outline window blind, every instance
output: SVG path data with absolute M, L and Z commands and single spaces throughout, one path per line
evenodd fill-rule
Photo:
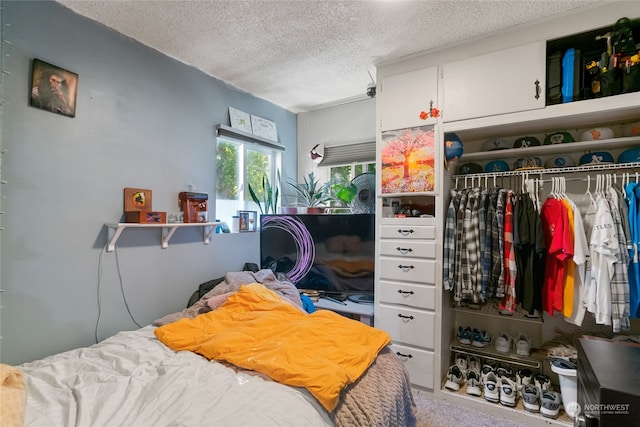
M 342 164 L 359 163 L 374 162 L 376 158 L 376 141 L 369 141 L 371 142 L 366 142 L 342 145 L 330 146 L 325 146 L 322 161 L 320 162 L 320 166 L 330 166 Z

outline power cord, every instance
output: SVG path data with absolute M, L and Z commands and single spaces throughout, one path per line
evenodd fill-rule
M 98 266 L 97 291 L 97 295 L 98 315 L 96 321 L 94 333 L 95 342 L 99 343 L 98 331 L 102 310 L 101 299 L 102 269 L 102 262 L 104 253 L 107 246 L 106 244 L 101 250 L 99 255 Z M 116 262 L 116 266 L 120 285 L 120 289 L 127 312 L 130 318 L 137 327 L 142 328 L 139 322 L 136 321 L 129 306 L 125 293 L 123 280 L 120 267 L 117 246 L 115 246 L 114 251 Z

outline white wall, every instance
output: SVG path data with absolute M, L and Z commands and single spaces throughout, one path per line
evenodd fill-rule
M 298 180 L 312 172 L 318 173 L 318 166 L 311 160 L 309 152 L 318 143 L 324 146 L 330 146 L 343 145 L 358 142 L 375 141 L 375 129 L 376 110 L 375 97 L 298 114 Z M 325 181 L 329 177 L 324 177 Z

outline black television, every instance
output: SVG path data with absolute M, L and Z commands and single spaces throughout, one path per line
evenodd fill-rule
M 261 215 L 260 250 L 262 268 L 285 274 L 298 289 L 317 290 L 327 295 L 362 299 L 364 301 L 372 301 L 374 292 L 375 243 L 375 214 L 283 214 L 279 215 Z

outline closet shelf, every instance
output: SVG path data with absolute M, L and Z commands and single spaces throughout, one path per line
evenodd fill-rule
M 556 174 L 564 175 L 569 173 L 576 172 L 604 171 L 613 170 L 633 169 L 636 173 L 640 167 L 640 162 L 633 162 L 634 163 L 611 164 L 592 164 L 574 167 L 529 169 L 525 170 L 498 172 L 486 172 L 471 174 L 453 175 L 452 179 L 475 178 L 485 178 L 510 176 L 533 175 Z
M 525 316 L 524 312 L 518 306 L 513 315 L 502 315 L 499 311 L 492 303 L 488 303 L 477 309 L 458 306 L 454 306 L 452 310 L 464 313 L 476 314 L 486 316 L 494 317 L 502 319 L 512 320 L 535 323 L 542 323 L 542 320 L 540 316 L 532 317 Z
M 525 367 L 530 368 L 536 371 L 539 371 L 541 367 L 541 361 L 530 356 L 521 356 L 514 352 L 505 353 L 499 352 L 491 346 L 484 348 L 480 348 L 469 345 L 462 345 L 452 344 L 450 347 L 450 352 L 459 353 L 471 356 L 478 356 L 484 359 L 488 359 L 500 363 L 507 363 L 511 365 L 517 365 L 521 367 Z
M 615 138 L 605 140 L 589 141 L 579 141 L 568 143 L 537 146 L 536 147 L 518 148 L 479 152 L 465 153 L 458 162 L 489 161 L 497 159 L 509 159 L 536 156 L 542 156 L 556 154 L 597 151 L 619 149 L 633 147 L 640 144 L 640 136 L 631 136 L 633 137 Z
M 108 231 L 108 239 L 107 252 L 111 252 L 115 250 L 116 243 L 124 230 L 128 228 L 151 228 L 156 229 L 160 228 L 162 232 L 161 248 L 166 249 L 170 239 L 178 228 L 187 227 L 202 227 L 203 231 L 203 240 L 204 244 L 208 244 L 212 235 L 215 231 L 216 226 L 220 225 L 220 222 L 208 222 L 206 223 L 177 223 L 155 224 L 121 223 L 106 223 L 105 225 Z

